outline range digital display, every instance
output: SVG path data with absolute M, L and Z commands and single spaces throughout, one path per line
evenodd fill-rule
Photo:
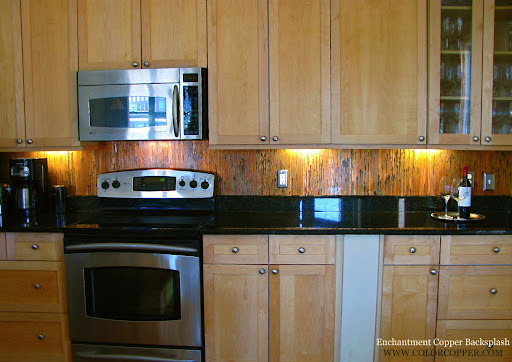
M 133 191 L 176 191 L 176 177 L 158 176 L 146 176 L 142 177 L 133 177 Z

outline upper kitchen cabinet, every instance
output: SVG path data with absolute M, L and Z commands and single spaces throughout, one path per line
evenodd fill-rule
M 426 145 L 427 111 L 427 0 L 391 0 L 387 1 L 375 0 L 356 1 L 350 0 L 332 0 L 331 25 L 332 125 L 332 143 L 348 145 L 368 145 L 400 147 L 407 145 L 418 147 Z
M 0 150 L 20 148 L 54 149 L 79 145 L 78 138 L 76 95 L 77 46 L 76 0 L 15 0 L 2 2 L 2 47 L 1 51 L 3 55 L 1 65 L 3 71 L 1 81 L 2 95 L 7 95 L 0 101 L 6 105 L 1 107 L 2 117 L 0 124 L 2 132 L 2 144 Z
M 429 143 L 433 145 L 480 145 L 482 121 L 481 113 L 482 73 L 483 0 L 431 0 L 430 5 L 430 86 L 429 133 Z
M 330 0 L 250 0 L 246 1 L 228 0 L 208 0 L 209 123 L 210 135 L 210 145 L 222 147 L 231 146 L 269 147 L 283 145 L 304 145 L 325 144 L 330 142 Z
M 484 0 L 483 71 L 482 104 L 482 120 L 481 141 L 482 145 L 492 145 L 497 146 L 512 145 L 512 0 Z
M 13 147 L 17 145 L 16 140 L 25 140 L 25 125 L 24 114 L 23 91 L 22 51 L 21 40 L 21 25 L 20 4 L 19 0 L 0 0 L 0 59 L 3 59 L 0 63 L 0 100 L 0 144 Z
M 79 70 L 131 69 L 136 68 L 195 67 L 207 67 L 206 34 L 206 0 L 78 0 L 79 54 Z

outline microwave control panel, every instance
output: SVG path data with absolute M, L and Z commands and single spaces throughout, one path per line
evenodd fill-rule
M 97 197 L 124 198 L 208 198 L 213 197 L 214 187 L 214 175 L 209 173 L 186 171 L 167 169 L 149 169 L 145 170 L 138 170 L 122 171 L 100 174 L 97 183 Z

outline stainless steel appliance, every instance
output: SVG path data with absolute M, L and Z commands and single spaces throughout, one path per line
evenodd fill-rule
M 97 184 L 101 205 L 101 211 L 72 228 L 65 229 L 64 242 L 69 321 L 73 361 L 202 361 L 201 260 L 202 253 L 199 227 L 210 225 L 213 221 L 214 199 L 214 175 L 206 173 L 161 169 L 112 172 L 100 175 Z
M 206 68 L 170 68 L 166 69 L 145 69 L 94 71 L 78 71 L 79 127 L 80 141 L 131 140 L 154 140 L 199 139 L 205 138 L 207 134 L 206 119 L 207 110 L 206 91 Z
M 12 184 L 12 194 L 14 199 L 13 203 L 17 214 L 26 217 L 36 216 L 39 211 L 46 208 L 48 200 L 48 170 L 46 158 L 18 158 L 18 159 L 9 159 L 11 186 Z

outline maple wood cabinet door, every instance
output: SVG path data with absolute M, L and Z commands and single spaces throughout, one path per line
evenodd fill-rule
M 209 145 L 269 145 L 269 99 L 268 58 L 268 19 L 267 0 L 209 0 L 207 9 L 208 23 L 208 88 L 209 104 Z
M 381 327 L 381 339 L 386 340 L 394 339 L 399 340 L 409 339 L 414 340 L 435 339 L 436 327 L 437 295 L 438 285 L 438 269 L 425 265 L 421 266 L 384 266 Z M 407 360 L 399 357 L 391 357 L 383 350 L 404 349 L 408 347 L 380 347 L 380 361 L 394 361 Z M 433 361 L 434 357 L 427 356 L 422 361 Z
M 268 361 L 268 265 L 220 265 L 206 264 L 203 269 L 204 275 L 204 293 L 205 337 L 205 361 Z
M 426 145 L 427 95 L 427 0 L 393 0 L 389 1 L 371 0 L 360 1 L 346 0 L 333 0 L 331 5 L 332 33 L 331 37 L 332 119 L 332 142 L 336 144 Z
M 76 72 L 78 68 L 77 29 L 77 5 L 76 0 L 21 0 L 24 93 L 25 98 L 26 136 L 26 147 L 62 147 L 79 145 L 78 138 L 77 103 L 76 90 Z
M 330 114 L 330 0 L 269 0 L 269 48 L 270 80 L 270 144 L 324 144 L 330 142 L 331 119 Z
M 142 67 L 160 68 L 177 67 L 207 67 L 206 20 L 206 0 L 141 0 L 142 57 Z
M 269 270 L 269 341 L 270 361 L 332 361 L 334 354 L 334 321 L 335 265 L 270 265 Z
M 141 7 L 140 0 L 78 0 L 78 16 L 79 66 L 80 70 L 130 69 L 141 67 Z
M 1 147 L 23 147 L 25 139 L 25 125 L 24 114 L 23 91 L 22 48 L 21 41 L 21 27 L 20 4 L 19 0 L 0 0 L 0 60 L 0 94 L 3 94 L 0 98 L 0 141 Z

